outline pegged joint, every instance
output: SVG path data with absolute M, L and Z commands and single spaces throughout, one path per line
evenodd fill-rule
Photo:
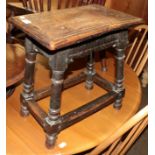
M 49 126 L 53 126 L 56 125 L 61 124 L 61 120 L 59 119 L 55 120 L 51 120 L 51 118 L 47 117 L 46 116 L 45 121 Z

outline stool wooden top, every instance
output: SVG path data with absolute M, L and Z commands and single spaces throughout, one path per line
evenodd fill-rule
M 74 8 L 59 10 L 52 12 L 48 12 L 38 13 L 27 15 L 14 17 L 9 20 L 16 26 L 30 36 L 36 40 L 41 44 L 46 47 L 50 50 L 54 50 L 85 40 L 94 36 L 97 36 L 114 30 L 123 29 L 128 27 L 142 22 L 142 19 L 133 16 L 114 10 L 106 8 L 100 5 L 89 5 L 85 6 L 79 7 Z
M 20 105 L 19 95 L 22 90 L 22 86 L 20 85 L 17 87 L 14 93 L 11 97 L 7 99 L 7 106 L 6 104 L 7 112 L 7 123 L 6 121 L 7 129 L 7 154 L 29 154 L 33 155 L 37 154 L 48 155 L 50 154 L 55 155 L 66 155 L 78 153 L 84 151 L 93 147 L 97 145 L 103 141 L 115 131 L 128 119 L 137 111 L 140 104 L 141 96 L 141 90 L 140 83 L 136 75 L 128 65 L 125 65 L 125 82 L 126 93 L 123 99 L 123 105 L 120 111 L 113 109 L 112 105 L 111 105 L 96 113 L 68 128 L 64 130 L 59 134 L 56 146 L 50 150 L 47 149 L 44 144 L 45 140 L 45 136 L 44 132 L 32 116 L 25 118 L 21 117 L 19 113 Z M 74 109 L 102 95 L 105 91 L 99 87 L 95 85 L 93 90 L 86 90 L 83 83 L 75 86 L 64 91 L 62 95 L 62 105 L 61 112 L 62 114 Z M 36 69 L 35 88 L 41 88 L 50 84 L 49 70 L 39 64 L 38 64 Z M 100 72 L 100 63 L 96 64 L 96 69 L 98 73 L 108 80 L 113 81 L 114 79 L 115 70 L 114 63 L 112 59 L 108 59 L 107 62 L 108 72 L 104 73 Z M 38 102 L 44 110 L 48 112 L 49 102 L 49 97 Z M 78 65 L 73 72 L 68 72 L 75 74 L 80 70 L 76 70 L 80 67 Z M 80 63 L 75 62 L 75 65 L 70 66 L 72 67 L 78 64 Z

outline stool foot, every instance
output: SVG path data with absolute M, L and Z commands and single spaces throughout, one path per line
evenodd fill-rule
M 48 149 L 50 149 L 54 147 L 57 137 L 57 135 L 56 134 L 48 135 L 47 133 L 46 138 L 45 144 Z
M 23 117 L 27 117 L 29 115 L 29 111 L 26 106 L 23 106 L 22 104 L 20 111 L 20 115 Z
M 114 102 L 113 106 L 116 110 L 120 110 L 122 106 L 121 101 L 122 103 L 122 99 L 118 99 Z

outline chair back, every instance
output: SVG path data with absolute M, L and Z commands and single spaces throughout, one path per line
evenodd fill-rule
M 31 10 L 33 12 L 37 12 L 50 11 L 51 9 L 51 1 L 53 0 L 21 0 L 23 4 L 23 6 L 27 9 Z M 69 8 L 74 7 L 86 5 L 91 4 L 97 4 L 104 5 L 106 0 L 57 0 L 57 9 Z
M 94 149 L 89 153 L 86 155 L 98 155 L 101 153 L 103 153 L 105 155 L 124 155 L 135 141 L 143 131 L 146 127 L 148 124 L 148 106 L 145 107 L 132 117 L 126 122 L 116 131 L 109 137 L 106 139 Z
M 129 64 L 130 67 L 136 72 L 137 76 L 139 76 L 143 69 L 147 61 L 148 57 L 148 26 L 146 25 L 140 25 L 136 27 L 134 27 L 131 31 L 131 37 L 130 37 L 132 41 L 132 38 L 134 38 L 132 42 L 131 46 L 127 52 L 125 60 L 126 63 Z
M 23 5 L 25 8 L 30 10 L 34 12 L 38 12 L 49 11 L 51 10 L 51 1 L 53 0 L 22 0 Z
M 106 0 L 58 0 L 58 9 L 67 8 L 75 7 L 80 6 L 91 4 L 97 4 L 104 5 Z
M 116 131 L 109 137 L 106 139 L 94 149 L 89 153 L 86 155 L 98 155 L 101 153 L 103 153 L 105 155 L 124 155 L 128 151 L 131 146 L 148 125 L 148 106 L 145 107 L 132 117 L 126 122 Z

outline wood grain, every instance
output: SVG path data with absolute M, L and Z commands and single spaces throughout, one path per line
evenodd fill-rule
M 113 109 L 112 105 L 106 108 L 70 127 L 61 132 L 58 138 L 57 144 L 53 149 L 49 150 L 44 146 L 45 137 L 44 133 L 42 129 L 37 123 L 32 116 L 25 118 L 21 117 L 19 113 L 20 103 L 19 99 L 19 95 L 22 90 L 22 85 L 17 87 L 14 93 L 11 97 L 7 99 L 7 123 L 6 121 L 7 129 L 7 154 L 44 154 L 61 154 L 65 155 L 78 153 L 91 148 L 97 145 L 102 141 L 108 137 L 116 130 L 130 117 L 136 112 L 139 106 L 141 97 L 141 89 L 139 81 L 136 75 L 128 65 L 125 65 L 125 82 L 126 94 L 123 100 L 123 108 L 119 111 Z M 82 83 L 64 91 L 62 97 L 62 105 L 61 114 L 66 113 L 102 95 L 105 91 L 94 84 L 94 90 L 86 90 L 83 83 Z M 42 66 L 38 63 L 36 68 L 35 89 L 41 88 L 50 84 L 50 72 L 46 68 L 46 66 Z M 113 82 L 114 78 L 115 70 L 113 59 L 107 59 L 108 72 L 104 73 L 100 71 L 100 63 L 96 63 L 96 68 L 98 73 L 105 78 Z M 47 112 L 49 105 L 49 97 L 39 101 L 40 106 Z M 79 66 L 74 68 L 72 68 L 73 72 L 68 72 L 70 76 L 79 72 Z M 61 148 L 61 144 L 65 144 L 64 147 Z M 75 65 L 80 64 L 75 61 Z
M 57 11 L 51 12 L 47 12 L 34 14 L 22 16 L 22 19 L 20 16 L 11 18 L 10 21 L 11 22 L 20 29 L 33 38 L 41 44 L 46 47 L 50 50 L 54 50 L 74 44 L 83 40 L 87 40 L 89 38 L 113 31 L 115 30 L 127 28 L 132 25 L 138 24 L 142 22 L 142 19 L 110 9 L 108 9 L 100 5 L 86 5 L 88 6 L 84 6 L 75 8 L 65 9 Z M 42 19 L 43 20 L 38 20 L 38 19 Z M 25 22 L 27 21 L 28 23 Z

